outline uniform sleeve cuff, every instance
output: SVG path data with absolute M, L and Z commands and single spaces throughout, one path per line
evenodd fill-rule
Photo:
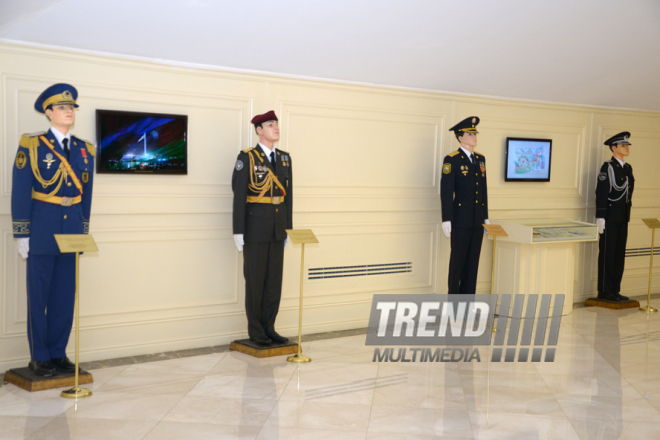
M 29 237 L 30 233 L 30 221 L 13 221 L 13 232 L 14 238 L 24 238 Z

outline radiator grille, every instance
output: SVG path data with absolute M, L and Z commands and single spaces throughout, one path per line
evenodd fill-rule
M 382 275 L 406 273 L 412 272 L 413 267 L 411 262 L 404 262 L 400 263 L 378 264 L 365 265 L 312 268 L 308 268 L 308 280 L 313 280 L 335 278 L 352 277 Z

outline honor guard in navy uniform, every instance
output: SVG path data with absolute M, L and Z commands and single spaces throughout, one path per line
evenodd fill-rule
M 480 121 L 478 117 L 472 115 L 451 128 L 460 144 L 460 148 L 445 157 L 443 165 L 441 183 L 442 227 L 444 234 L 451 239 L 451 253 L 448 277 L 448 294 L 475 294 L 477 275 L 482 242 L 485 231 L 482 225 L 489 224 L 485 156 L 473 150 L 477 144 L 477 126 Z
M 603 142 L 611 148 L 613 156 L 611 160 L 604 163 L 601 168 L 598 177 L 596 189 L 596 219 L 599 231 L 598 282 L 598 298 L 613 301 L 624 301 L 630 298 L 620 295 L 620 287 L 625 265 L 625 254 L 632 196 L 634 188 L 634 180 L 632 167 L 623 160 L 629 153 L 629 132 L 622 132 Z
M 66 357 L 66 348 L 71 331 L 75 297 L 75 254 L 61 254 L 53 234 L 88 234 L 91 205 L 95 147 L 91 144 L 70 134 L 70 129 L 74 125 L 77 91 L 73 86 L 66 84 L 55 84 L 44 91 L 35 102 L 35 110 L 46 115 L 51 123 L 50 131 L 23 135 L 20 142 L 13 169 L 11 208 L 13 220 L 13 234 L 16 239 L 19 253 L 27 261 L 28 335 L 31 357 L 29 368 L 38 375 L 51 376 L 58 372 L 75 372 L 75 365 Z
M 291 157 L 287 152 L 276 149 L 274 145 L 280 137 L 277 117 L 273 110 L 251 119 L 260 140 L 257 146 L 243 151 L 238 155 L 232 178 L 233 200 L 233 230 L 235 242 L 238 250 L 244 253 L 244 275 L 246 283 L 246 311 L 248 322 L 248 332 L 250 339 L 258 345 L 267 346 L 273 343 L 283 343 L 289 340 L 276 332 L 274 326 L 279 307 L 281 295 L 284 250 L 288 242 L 287 229 L 292 229 L 292 170 Z

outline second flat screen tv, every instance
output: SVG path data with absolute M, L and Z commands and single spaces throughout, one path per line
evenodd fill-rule
M 96 110 L 97 160 L 97 173 L 183 174 L 187 174 L 187 116 L 152 113 L 144 113 L 108 110 Z
M 552 147 L 552 140 L 546 139 L 507 138 L 506 143 L 506 158 L 505 181 L 509 182 L 513 181 L 534 182 L 550 182 L 550 176 L 551 157 Z

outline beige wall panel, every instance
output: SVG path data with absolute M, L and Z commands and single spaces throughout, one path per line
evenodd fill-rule
M 315 332 L 365 327 L 373 293 L 446 293 L 449 243 L 440 230 L 440 166 L 445 155 L 459 147 L 449 127 L 466 116 L 479 115 L 481 119 L 478 151 L 486 155 L 489 175 L 490 214 L 492 218 L 559 217 L 593 222 L 595 181 L 601 162 L 610 157 L 601 141 L 620 130 L 633 132 L 631 158 L 638 179 L 628 247 L 650 247 L 650 235 L 640 218 L 660 217 L 660 185 L 653 166 L 660 161 L 660 114 L 524 102 L 173 67 L 142 61 L 1 43 L 0 48 L 2 91 L 0 146 L 0 229 L 2 233 L 0 299 L 0 369 L 22 365 L 27 361 L 25 263 L 16 254 L 10 219 L 11 170 L 20 134 L 47 129 L 47 120 L 32 109 L 33 101 L 43 89 L 54 82 L 70 82 L 80 90 L 80 105 L 74 134 L 94 142 L 96 108 L 184 114 L 189 116 L 189 172 L 188 176 L 96 175 L 91 227 L 101 252 L 82 257 L 82 360 L 91 360 L 227 343 L 246 334 L 241 254 L 236 252 L 231 235 L 231 174 L 238 151 L 257 143 L 250 121 L 252 115 L 275 108 L 282 123 L 281 148 L 292 153 L 295 171 L 294 228 L 313 228 L 321 242 L 306 249 L 305 268 L 403 262 L 412 261 L 413 273 L 305 281 L 305 332 Z M 504 143 L 507 136 L 553 138 L 552 182 L 507 184 L 503 180 Z M 285 253 L 284 291 L 277 329 L 290 336 L 297 332 L 300 273 L 300 246 L 290 246 Z M 576 302 L 595 292 L 596 244 L 577 245 L 574 281 Z M 623 287 L 627 293 L 646 293 L 648 257 L 628 258 Z M 477 291 L 490 293 L 492 241 L 484 239 Z M 660 286 L 660 274 L 655 274 L 655 290 Z
M 284 113 L 288 119 L 286 127 L 288 131 L 286 148 L 294 158 L 296 185 L 302 188 L 328 187 L 340 194 L 364 188 L 395 188 L 409 190 L 433 190 L 438 184 L 436 179 L 437 169 L 435 160 L 438 154 L 438 127 L 435 121 L 427 118 L 396 115 L 346 111 L 341 112 L 284 105 Z M 303 166 L 296 166 L 300 162 Z

